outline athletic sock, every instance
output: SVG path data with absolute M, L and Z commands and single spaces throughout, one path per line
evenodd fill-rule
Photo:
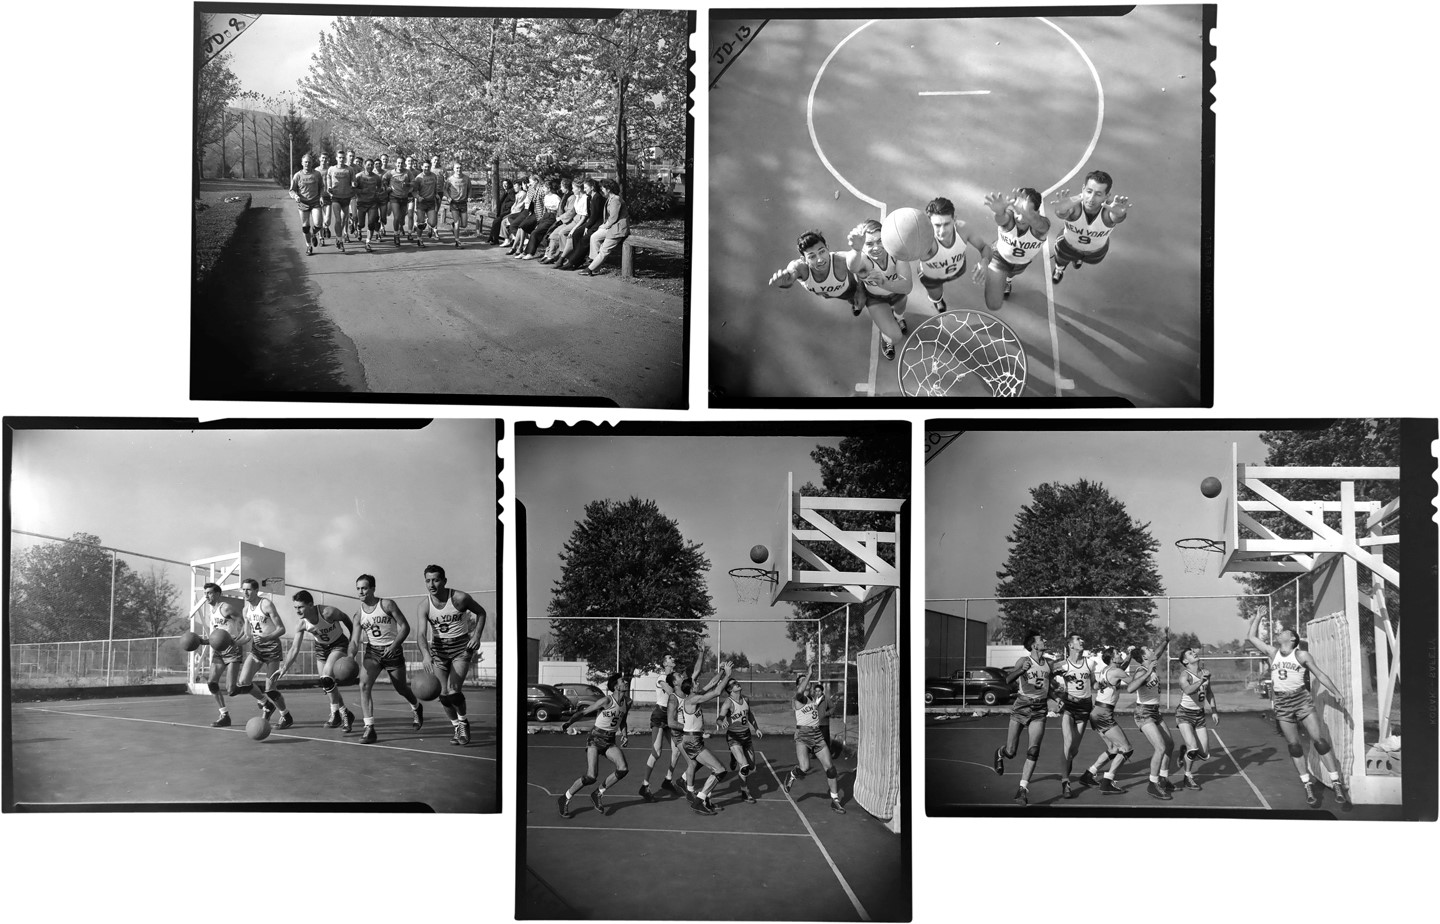
M 1308 772 L 1300 774 L 1300 780 L 1303 784 L 1307 784 L 1311 782 L 1311 778 Z
M 1329 777 L 1332 782 L 1338 782 L 1340 779 L 1340 774 L 1336 771 L 1329 771 Z
M 1106 771 L 1104 774 L 1104 778 L 1109 780 L 1113 782 L 1115 775 L 1113 771 Z
M 368 728 L 374 725 L 374 721 L 375 721 L 373 717 L 364 717 L 364 726 Z
M 228 707 L 219 707 L 219 714 L 223 716 L 228 715 Z
M 452 719 L 451 722 L 454 727 L 459 728 L 462 724 L 461 720 L 457 719 Z
M 1159 775 L 1153 774 L 1149 774 L 1149 781 L 1153 784 L 1158 784 L 1160 779 Z
M 1019 781 L 1019 787 L 1022 789 L 1028 790 L 1028 781 L 1023 779 Z

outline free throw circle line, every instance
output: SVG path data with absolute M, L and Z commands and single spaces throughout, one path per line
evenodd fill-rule
M 881 210 L 883 221 L 885 208 L 885 204 L 863 193 L 838 172 L 824 154 L 815 131 L 813 114 L 815 95 L 821 80 L 830 62 L 851 39 L 878 20 L 871 20 L 862 24 L 840 41 L 823 61 L 813 81 L 807 98 L 806 115 L 807 127 L 814 150 L 822 163 L 835 179 L 855 197 Z

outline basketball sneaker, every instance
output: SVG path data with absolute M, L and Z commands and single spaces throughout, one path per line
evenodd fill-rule
M 211 727 L 221 728 L 224 727 L 230 727 L 232 723 L 231 719 L 228 713 L 221 713 L 217 719 L 211 723 Z
M 757 801 L 748 789 L 742 789 L 741 795 L 745 802 L 753 804 Z
M 1124 790 L 1118 787 L 1114 782 L 1107 778 L 1101 778 L 1099 789 L 1102 795 L 1110 795 L 1123 794 Z
M 908 334 L 908 325 L 906 319 L 902 316 L 897 316 L 896 319 L 902 334 Z
M 678 794 L 678 791 L 671 778 L 667 777 L 662 781 L 660 788 L 667 791 Z
M 457 743 L 462 746 L 470 744 L 470 724 L 468 719 L 462 719 L 457 729 Z
M 1184 788 L 1191 791 L 1201 791 L 1202 787 L 1191 774 L 1186 774 L 1184 780 Z
M 1007 278 L 1004 285 L 1003 295 L 1002 297 L 1008 299 L 1012 293 L 1012 288 L 1013 288 L 1011 279 Z
M 943 297 L 934 303 L 937 313 L 944 313 L 949 309 L 946 302 Z
M 1003 749 L 997 748 L 993 757 L 993 768 L 996 774 L 1004 776 L 1004 759 Z
M 791 790 L 795 781 L 795 774 L 792 769 L 781 782 L 782 789 L 788 794 Z
M 1080 779 L 1081 784 L 1088 787 L 1092 787 L 1097 785 L 1098 781 L 1092 770 L 1087 769 L 1082 775 Z
M 366 725 L 360 739 L 360 743 L 374 743 L 377 739 L 377 734 L 375 730 L 375 726 L 373 725 Z
M 329 728 L 338 728 L 342 723 L 342 718 L 339 710 L 332 710 L 329 717 L 324 723 L 324 727 Z
M 895 359 L 895 345 L 889 338 L 882 335 L 881 342 L 881 351 L 885 358 L 892 361 Z
M 1343 809 L 1348 810 L 1353 807 L 1346 785 L 1339 780 L 1333 780 L 1332 785 L 1335 796 L 1337 802 Z
M 560 817 L 567 819 L 572 818 L 572 814 L 569 810 L 569 798 L 563 794 L 558 797 L 557 801 Z
M 1069 780 L 1064 780 L 1061 785 L 1062 787 L 1062 797 L 1067 800 L 1076 798 L 1076 795 Z
M 652 803 L 655 801 L 655 797 L 650 791 L 648 782 L 644 782 L 638 791 L 640 796 L 646 803 Z
M 423 714 L 423 703 L 418 701 L 412 711 L 412 729 L 417 730 L 422 728 L 424 719 Z
M 1018 787 L 1012 801 L 1023 807 L 1028 806 L 1028 792 L 1026 787 Z
M 342 708 L 342 715 L 343 729 L 345 733 L 351 733 L 355 716 L 348 708 Z M 374 740 L 372 736 L 371 740 Z
M 1060 284 L 1066 267 L 1063 262 L 1057 262 L 1052 273 L 1052 283 L 1056 285 Z
M 845 809 L 842 806 L 838 797 L 832 797 L 830 801 L 830 807 L 833 812 L 842 815 L 847 814 Z
M 717 810 L 706 801 L 696 798 L 690 799 L 692 809 L 695 813 L 705 815 L 714 815 L 718 814 Z
M 1166 801 L 1174 799 L 1159 783 L 1152 782 L 1147 785 L 1147 793 L 1153 798 Z
M 1312 808 L 1320 806 L 1320 799 L 1315 790 L 1313 782 L 1309 781 L 1303 783 L 1306 804 Z
M 597 790 L 592 790 L 590 796 L 590 800 L 598 813 L 604 816 L 606 812 L 603 802 L 603 795 Z
M 276 728 L 282 730 L 292 727 L 294 723 L 293 716 L 287 711 L 281 713 L 281 720 L 276 724 Z

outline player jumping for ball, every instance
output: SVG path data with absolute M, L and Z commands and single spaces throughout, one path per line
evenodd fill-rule
M 1160 682 L 1157 665 L 1169 645 L 1170 638 L 1168 629 L 1159 648 L 1140 646 L 1133 650 L 1126 690 L 1135 694 L 1134 723 L 1152 746 L 1147 793 L 1154 798 L 1166 801 L 1172 800 L 1173 786 L 1168 779 L 1170 759 L 1174 743 L 1161 715 L 1158 690 Z
M 1041 194 L 1033 188 L 1021 187 L 1007 193 L 995 192 L 985 196 L 985 203 L 994 214 L 998 232 L 997 241 L 992 245 L 987 244 L 972 275 L 973 281 L 978 284 L 983 283 L 985 302 L 990 312 L 999 311 L 1011 291 L 1011 278 L 1025 271 L 1036 256 L 1040 254 L 1051 225 L 1050 221 L 1038 212 L 1042 202 Z
M 1027 732 L 1028 747 L 1014 801 L 1021 806 L 1027 806 L 1029 784 L 1039 757 L 1041 744 L 1045 734 L 1049 691 L 1051 684 L 1051 662 L 1044 657 L 1046 644 L 1041 632 L 1028 632 L 1025 637 L 1028 654 L 1021 657 L 1006 675 L 1005 683 L 1018 683 L 1018 695 L 1013 705 L 1008 723 L 1006 744 L 994 752 L 993 767 L 997 775 L 1004 775 L 1004 761 L 1015 757 L 1018 751 L 1019 737 L 1022 728 Z
M 1259 623 L 1263 614 L 1257 610 L 1249 625 L 1246 642 L 1272 658 L 1272 699 L 1274 712 L 1305 791 L 1307 806 L 1316 807 L 1321 804 L 1308 770 L 1299 731 L 1302 725 L 1309 736 L 1314 750 L 1327 773 L 1337 801 L 1348 810 L 1351 803 L 1332 745 L 1315 711 L 1313 698 L 1306 681 L 1307 670 L 1334 699 L 1337 707 L 1343 709 L 1341 692 L 1308 652 L 1298 649 L 1299 640 L 1294 630 L 1285 626 L 1276 633 L 1276 647 L 1268 644 L 1259 637 Z
M 847 258 L 847 267 L 860 279 L 861 289 L 858 296 L 869 311 L 873 322 L 880 332 L 882 352 L 886 359 L 894 361 L 895 342 L 909 332 L 905 317 L 908 294 L 912 291 L 916 274 L 912 263 L 898 260 L 885 250 L 882 240 L 882 223 L 872 218 L 854 228 L 847 238 L 851 250 Z
M 222 599 L 222 590 L 216 583 L 206 583 L 203 588 L 205 620 L 212 633 L 218 629 L 222 629 L 229 634 L 231 641 L 223 650 L 212 652 L 210 679 L 207 686 L 218 704 L 219 717 L 211 723 L 212 727 L 227 727 L 232 724 L 225 702 L 225 695 L 235 695 L 237 691 L 237 678 L 240 667 L 247 657 L 244 645 L 246 627 L 241 615 L 235 612 L 229 603 Z M 222 676 L 226 677 L 226 684 L 221 687 L 220 680 Z
M 346 733 L 351 732 L 354 715 L 345 705 L 333 675 L 336 662 L 346 655 L 350 638 L 354 635 L 353 623 L 348 615 L 334 606 L 314 604 L 313 597 L 309 591 L 299 590 L 292 597 L 292 605 L 298 620 L 290 649 L 283 664 L 272 674 L 272 682 L 279 683 L 298 655 L 304 638 L 308 633 L 312 639 L 314 656 L 321 689 L 325 692 L 330 704 L 330 714 L 324 724 L 328 729 L 343 726 Z
M 388 673 L 392 686 L 409 705 L 412 711 L 412 728 L 418 730 L 423 724 L 423 706 L 408 685 L 403 645 L 410 632 L 410 625 L 394 600 L 375 596 L 376 578 L 365 573 L 356 578 L 355 588 L 361 603 L 355 617 L 358 629 L 351 643 L 351 655 L 360 665 L 361 700 L 364 728 L 360 743 L 372 743 L 377 739 L 373 701 L 373 687 L 382 669 Z
M 1211 673 L 1200 664 L 1199 649 L 1191 647 L 1182 650 L 1179 657 L 1183 668 L 1180 679 L 1182 694 L 1176 713 L 1176 724 L 1185 742 L 1183 762 L 1185 789 L 1198 791 L 1203 789 L 1193 774 L 1197 763 L 1209 759 L 1208 724 L 1219 724 L 1219 716 L 1211 686 Z M 1210 716 L 1208 722 L 1205 713 L 1205 705 L 1209 706 Z
M 1092 665 L 1084 656 L 1084 644 L 1082 636 L 1072 633 L 1067 639 L 1067 657 L 1052 668 L 1051 680 L 1060 688 L 1060 716 L 1064 750 L 1063 754 L 1064 772 L 1061 785 L 1063 798 L 1068 799 L 1075 798 L 1071 780 L 1074 759 L 1077 755 L 1094 706 L 1094 671 Z
M 243 617 L 248 626 L 251 640 L 251 649 L 243 664 L 236 689 L 236 693 L 251 692 L 266 719 L 278 709 L 281 719 L 276 728 L 284 729 L 293 725 L 293 718 L 286 708 L 284 698 L 276 686 L 276 671 L 284 656 L 283 640 L 287 628 L 273 602 L 259 595 L 260 583 L 252 578 L 246 578 L 241 584 L 244 594 Z M 258 671 L 263 668 L 268 672 L 262 688 L 255 680 Z
M 679 696 L 670 703 L 683 730 L 681 745 L 691 765 L 687 772 L 687 783 L 692 808 L 697 814 L 712 815 L 718 813 L 709 797 L 716 786 L 726 778 L 727 772 L 716 757 L 706 748 L 704 733 L 704 720 L 701 708 L 704 704 L 718 698 L 731 674 L 732 666 L 730 662 L 722 662 L 719 666 L 720 673 L 702 690 L 696 690 L 694 679 L 686 678 L 681 681 Z M 698 790 L 693 789 L 694 770 L 701 765 L 712 771 Z
M 726 685 L 727 698 L 723 700 L 720 707 L 719 722 L 726 732 L 726 739 L 732 754 L 730 769 L 739 771 L 742 799 L 748 803 L 757 802 L 750 790 L 748 780 L 755 768 L 754 738 L 763 738 L 763 733 L 756 722 L 748 700 L 744 697 L 741 682 L 732 678 Z
M 1099 264 L 1107 254 L 1111 232 L 1127 217 L 1130 201 L 1126 196 L 1109 196 L 1114 182 L 1108 173 L 1097 170 L 1087 174 L 1084 186 L 1078 196 L 1069 196 L 1067 188 L 1060 190 L 1051 204 L 1054 217 L 1064 223 L 1060 235 L 1051 241 L 1051 256 L 1054 263 L 1052 281 L 1059 284 L 1068 265 L 1078 269 L 1084 264 Z
M 670 707 L 672 700 L 677 696 L 682 677 L 675 669 L 676 663 L 672 655 L 665 655 L 661 665 L 663 676 L 656 681 L 655 702 L 650 718 L 650 725 L 652 733 L 651 753 L 647 759 L 646 775 L 638 794 L 647 802 L 653 802 L 655 797 L 650 790 L 650 778 L 656 764 L 661 758 L 663 740 L 668 738 L 670 745 L 669 764 L 660 788 L 678 794 L 673 779 L 674 770 L 682 751 L 681 746 L 682 730 L 678 722 L 673 719 L 674 714 Z M 705 659 L 705 645 L 701 641 L 696 660 L 689 675 L 693 683 L 698 677 Z
M 837 253 L 830 251 L 824 237 L 820 231 L 812 229 L 804 232 L 797 238 L 797 249 L 801 256 L 773 273 L 767 285 L 788 288 L 798 281 L 804 289 L 821 298 L 842 300 L 848 302 L 854 316 L 859 316 L 864 307 L 859 291 L 858 278 L 847 268 L 848 251 Z
M 1080 778 L 1083 785 L 1091 786 L 1099 785 L 1101 795 L 1117 795 L 1125 792 L 1114 783 L 1119 771 L 1134 751 L 1115 716 L 1121 686 L 1127 683 L 1125 668 L 1129 661 L 1129 651 L 1119 647 L 1107 647 L 1101 651 L 1100 664 L 1094 672 L 1096 691 L 1089 724 L 1104 738 L 1105 750 Z M 1110 766 L 1102 776 L 1097 776 L 1107 760 Z
M 463 590 L 448 589 L 445 571 L 441 566 L 432 564 L 425 568 L 424 577 L 429 596 L 419 607 L 417 618 L 420 625 L 419 644 L 422 663 L 431 664 L 440 684 L 439 701 L 454 729 L 451 743 L 458 746 L 469 745 L 470 735 L 463 684 L 472 663 L 479 663 L 478 653 L 487 617 L 485 609 Z M 416 718 L 420 721 L 421 709 L 416 703 Z
M 628 739 L 626 722 L 631 704 L 628 677 L 619 672 L 609 674 L 606 683 L 607 695 L 565 721 L 562 730 L 568 731 L 572 725 L 589 715 L 595 714 L 596 718 L 587 742 L 586 757 L 586 770 L 583 776 L 575 781 L 558 800 L 559 812 L 564 819 L 572 817 L 568 803 L 585 787 L 598 781 L 598 758 L 602 753 L 615 768 L 591 794 L 591 802 L 601 815 L 606 814 L 603 801 L 604 793 L 627 775 L 628 767 L 623 751 Z
M 983 254 L 987 243 L 965 228 L 965 222 L 956 220 L 954 204 L 948 198 L 938 197 L 927 204 L 925 211 L 929 218 L 936 241 L 928 255 L 919 260 L 921 271 L 920 281 L 937 313 L 944 313 L 948 307 L 943 296 L 945 283 L 963 278 L 966 268 L 966 250 L 967 244 Z
M 792 703 L 795 714 L 796 729 L 794 734 L 797 763 L 781 782 L 782 787 L 788 794 L 798 779 L 803 779 L 810 769 L 810 754 L 817 756 L 825 772 L 830 799 L 830 808 L 837 814 L 847 814 L 842 806 L 838 783 L 838 773 L 834 766 L 829 748 L 822 737 L 819 726 L 824 694 L 814 697 L 810 685 L 810 669 L 806 673 L 797 683 L 797 691 Z

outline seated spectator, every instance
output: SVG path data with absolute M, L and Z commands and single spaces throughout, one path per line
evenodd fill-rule
M 629 235 L 628 208 L 619 193 L 619 186 L 614 180 L 606 179 L 601 181 L 601 188 L 605 195 L 605 214 L 603 222 L 591 236 L 591 259 L 586 269 L 580 271 L 582 275 L 592 276 L 599 275 L 599 271 L 609 253 Z
M 528 243 L 524 250 L 523 260 L 534 260 L 540 242 L 547 240 L 556 223 L 562 207 L 562 201 L 559 191 L 560 185 L 558 180 L 552 178 L 543 185 L 544 194 L 536 211 L 537 223 L 528 230 Z
M 502 229 L 507 223 L 510 212 L 515 203 L 516 197 L 512 181 L 507 178 L 501 181 L 500 191 L 497 203 L 495 216 L 492 222 L 488 240 L 491 245 L 497 245 L 501 239 Z
M 589 252 L 591 236 L 603 221 L 605 199 L 597 181 L 586 179 L 583 184 L 583 193 L 585 197 L 585 221 L 571 233 L 569 245 L 569 254 L 556 264 L 559 269 L 569 271 L 577 270 L 586 262 Z

